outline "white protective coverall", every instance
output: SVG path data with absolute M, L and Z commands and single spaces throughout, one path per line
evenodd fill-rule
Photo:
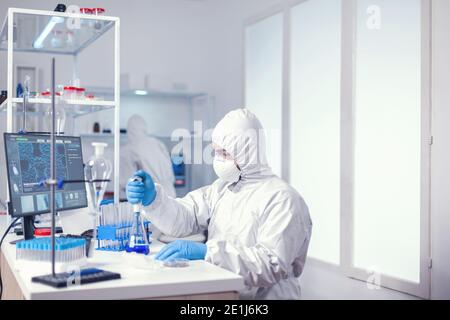
M 261 125 L 257 118 L 246 109 L 239 109 L 229 113 L 218 124 L 213 132 L 212 141 L 232 155 L 241 170 L 241 179 L 236 183 L 228 183 L 218 178 L 213 184 L 191 192 L 183 198 L 177 199 L 170 198 L 160 185 L 156 184 L 157 195 L 155 201 L 144 209 L 146 217 L 165 234 L 181 237 L 207 229 L 207 246 L 206 261 L 241 275 L 245 280 L 246 289 L 239 294 L 242 299 L 300 299 L 299 277 L 303 270 L 311 234 L 312 225 L 308 208 L 301 196 L 290 186 L 271 172 L 266 160 L 263 134 L 259 135 L 259 146 L 254 136 L 243 134 L 244 130 L 261 130 Z
M 171 197 L 176 197 L 174 183 L 175 181 L 170 154 L 165 145 L 159 140 L 148 135 L 148 130 L 146 121 L 140 115 L 133 115 L 129 120 L 127 124 L 127 142 L 120 150 L 120 197 L 125 198 L 125 192 L 128 181 L 136 171 L 143 170 L 152 176 L 153 180 L 163 186 L 166 194 Z

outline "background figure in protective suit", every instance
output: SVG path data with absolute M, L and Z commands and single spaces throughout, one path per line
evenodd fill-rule
M 144 178 L 144 182 L 130 182 L 127 187 L 127 198 L 132 203 L 143 203 L 146 217 L 166 234 L 180 237 L 204 230 L 208 230 L 208 239 L 206 244 L 187 241 L 176 241 L 168 245 L 159 252 L 156 258 L 162 260 L 174 258 L 203 259 L 211 263 L 239 274 L 245 279 L 246 289 L 240 293 L 242 298 L 271 299 L 300 299 L 299 277 L 304 267 L 311 234 L 312 225 L 307 205 L 297 191 L 273 174 L 267 163 L 265 152 L 265 138 L 259 121 L 248 109 L 239 109 L 229 113 L 217 124 L 212 136 L 213 146 L 215 150 L 214 169 L 219 177 L 213 184 L 194 191 L 181 199 L 172 199 L 159 184 L 154 184 L 145 172 L 137 172 Z
M 120 148 L 120 188 L 121 198 L 125 198 L 125 192 L 128 181 L 137 170 L 143 170 L 151 175 L 152 179 L 163 187 L 167 195 L 171 197 L 176 197 L 176 193 L 174 185 L 175 179 L 170 154 L 165 145 L 157 139 L 148 135 L 148 127 L 146 122 L 140 115 L 133 115 L 129 120 L 127 124 L 127 143 Z

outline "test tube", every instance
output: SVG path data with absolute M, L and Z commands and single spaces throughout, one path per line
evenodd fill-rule
M 84 258 L 86 255 L 86 241 L 82 241 L 81 257 L 82 258 Z
M 37 249 L 37 241 L 33 240 L 32 245 L 32 253 L 33 259 L 34 261 L 38 260 L 39 256 Z
M 33 243 L 33 247 L 34 259 L 35 261 L 39 261 L 40 257 L 39 252 L 39 246 L 38 241 L 36 241 Z
M 67 261 L 71 261 L 75 260 L 74 257 L 74 252 L 76 249 L 76 245 L 75 241 L 72 241 L 70 244 L 70 246 L 68 252 Z
M 27 244 L 27 250 L 28 256 L 28 260 L 32 260 L 33 256 L 32 245 L 32 241 L 29 241 Z
M 115 218 L 114 205 L 108 205 L 109 222 L 109 225 L 114 226 Z
M 104 226 L 108 225 L 108 210 L 107 205 L 103 205 L 105 206 L 102 206 L 103 223 Z
M 108 227 L 111 223 L 110 222 L 110 207 L 111 206 L 107 205 L 105 207 L 106 216 L 105 217 L 105 222 L 107 226 L 108 224 Z
M 27 241 L 25 244 L 25 259 L 27 260 L 31 260 L 31 241 Z
M 27 242 L 26 248 L 27 254 L 27 260 L 32 260 L 32 242 L 30 241 L 31 242 Z
M 106 225 L 110 225 L 110 219 L 109 210 L 110 212 L 109 208 L 109 205 L 105 205 L 105 223 Z
M 100 215 L 100 225 L 103 226 L 105 225 L 104 216 L 105 215 L 104 210 L 105 212 L 104 206 L 101 206 Z
M 73 243 L 69 242 L 66 244 L 66 248 L 63 252 L 63 261 L 64 263 L 70 261 L 71 254 L 73 247 Z
M 124 202 L 122 205 L 122 223 L 123 227 L 126 227 L 127 226 L 128 210 L 127 202 Z
M 60 262 L 60 245 L 59 243 L 55 241 L 55 262 L 58 262 L 56 263 Z
M 41 244 L 40 242 L 36 242 L 35 248 L 36 246 L 37 259 L 35 260 L 39 261 L 43 261 L 43 259 L 42 255 L 43 251 L 41 249 Z
M 110 205 L 105 205 L 103 206 L 104 210 L 104 225 L 109 226 L 111 224 L 110 219 Z
M 61 263 L 65 263 L 67 260 L 67 256 L 70 249 L 70 242 L 68 241 L 63 241 L 61 244 L 60 257 L 60 261 Z
M 64 258 L 64 262 L 69 262 L 73 260 L 73 256 L 72 258 L 74 247 L 74 242 L 73 240 L 68 243 L 68 247 L 66 251 L 65 257 Z
M 16 260 L 20 260 L 21 259 L 20 255 L 21 253 L 21 245 L 19 241 L 16 245 Z
M 111 222 L 111 226 L 115 226 L 116 221 L 116 217 L 115 206 L 113 203 L 111 206 L 110 204 L 110 208 Z
M 20 260 L 21 258 L 21 242 L 18 242 L 16 245 L 16 260 Z
M 123 219 L 124 209 L 123 202 L 122 202 L 118 204 L 119 212 L 119 224 L 121 228 L 123 225 Z
M 121 203 L 120 206 L 120 239 L 123 239 L 124 237 L 124 227 L 126 224 L 124 220 L 125 220 L 126 212 L 126 207 L 123 205 L 127 203 Z
M 117 227 L 119 226 L 120 222 L 120 205 L 118 204 L 113 204 L 112 207 L 113 207 L 114 215 L 114 226 Z
M 125 201 L 122 205 L 122 209 L 123 215 L 122 220 L 123 218 L 123 223 L 122 221 L 123 226 L 127 226 L 128 212 L 128 203 L 126 202 Z

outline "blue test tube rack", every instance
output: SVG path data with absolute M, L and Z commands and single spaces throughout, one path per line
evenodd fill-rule
M 129 242 L 132 225 L 131 224 L 127 225 L 102 225 L 98 226 L 97 231 L 97 239 L 98 243 L 97 250 L 104 251 L 112 251 L 119 252 L 125 250 L 126 246 Z M 149 243 L 151 243 L 151 238 L 152 234 L 149 230 L 150 222 L 148 221 L 144 221 L 144 227 L 147 232 Z
M 16 260 L 42 261 L 51 261 L 52 243 L 50 237 L 43 237 L 27 240 L 23 240 L 16 243 Z M 57 263 L 68 263 L 85 258 L 86 256 L 86 239 L 59 237 L 55 237 L 55 257 Z

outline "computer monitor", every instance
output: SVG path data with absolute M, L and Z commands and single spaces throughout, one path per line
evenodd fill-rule
M 41 183 L 50 178 L 50 135 L 40 134 L 15 134 L 5 133 L 4 138 L 10 201 L 10 214 L 14 217 L 26 217 L 50 212 L 50 188 Z M 81 137 L 56 136 L 56 179 L 84 181 L 84 176 Z M 87 207 L 87 196 L 84 182 L 65 183 L 62 189 L 56 189 L 56 211 L 61 211 Z

